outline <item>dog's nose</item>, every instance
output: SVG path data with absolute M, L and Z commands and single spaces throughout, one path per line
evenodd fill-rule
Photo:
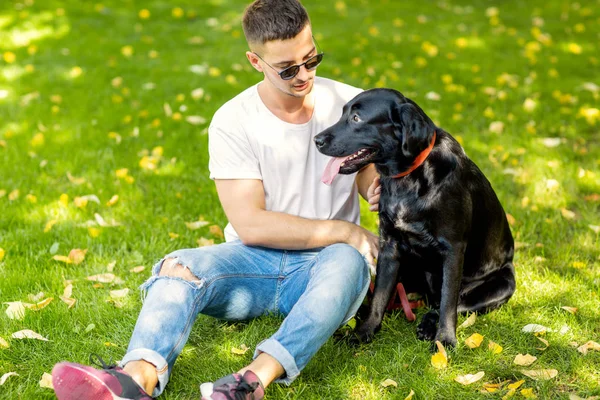
M 326 136 L 318 135 L 316 137 L 315 135 L 314 141 L 317 147 L 318 148 L 322 148 L 327 142 Z

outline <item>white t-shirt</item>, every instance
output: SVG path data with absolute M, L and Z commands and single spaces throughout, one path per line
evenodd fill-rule
M 312 118 L 305 124 L 295 124 L 284 122 L 273 114 L 262 101 L 258 93 L 258 84 L 247 89 L 223 105 L 215 114 L 208 129 L 210 163 L 209 161 L 210 179 L 260 179 L 263 183 L 267 210 L 285 213 L 310 219 L 328 220 L 335 219 L 360 224 L 359 202 L 355 180 L 356 174 L 337 176 L 332 185 L 328 186 L 321 182 L 321 177 L 330 158 L 320 153 L 315 146 L 313 137 L 339 120 L 344 105 L 363 90 L 333 80 L 315 77 L 313 90 L 315 102 Z M 226 241 L 236 240 L 238 236 L 230 223 L 224 229 Z

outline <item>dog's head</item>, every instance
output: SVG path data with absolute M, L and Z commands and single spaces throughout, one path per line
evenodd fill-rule
M 316 146 L 321 153 L 335 157 L 329 164 L 323 180 L 331 182 L 337 173 L 346 174 L 354 173 L 370 163 L 376 164 L 380 170 L 390 173 L 399 173 L 409 167 L 420 153 L 429 146 L 436 128 L 431 120 L 418 105 L 394 89 L 370 89 L 359 94 L 345 105 L 340 120 L 335 124 L 317 135 L 314 139 Z

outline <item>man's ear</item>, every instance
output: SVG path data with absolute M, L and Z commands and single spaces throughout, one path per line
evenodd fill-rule
M 422 110 L 418 105 L 406 98 L 408 102 L 396 104 L 396 109 L 392 114 L 392 118 L 394 125 L 396 134 L 401 143 L 402 153 L 407 158 L 415 158 L 429 145 L 435 130 L 435 126 L 428 116 Z
M 260 72 L 263 72 L 263 69 L 260 63 L 259 64 L 259 59 L 257 55 L 251 51 L 246 51 L 246 56 L 253 68 Z

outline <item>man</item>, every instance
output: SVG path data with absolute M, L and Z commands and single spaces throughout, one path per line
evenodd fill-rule
M 361 90 L 333 81 L 315 77 L 316 68 L 323 58 L 313 39 L 310 22 L 305 9 L 297 0 L 255 0 L 244 12 L 243 27 L 250 50 L 245 54 L 252 66 L 264 75 L 264 79 L 229 101 L 216 112 L 209 128 L 210 175 L 215 182 L 220 201 L 229 220 L 225 230 L 226 242 L 215 246 L 177 251 L 167 256 L 154 267 L 153 275 L 142 287 L 147 293 L 126 354 L 119 367 L 102 364 L 102 370 L 67 362 L 57 364 L 53 371 L 53 382 L 58 399 L 147 399 L 160 394 L 164 389 L 175 361 L 187 340 L 193 323 L 199 313 L 227 320 L 243 320 L 274 312 L 286 317 L 275 335 L 257 345 L 253 362 L 234 374 L 201 386 L 202 399 L 262 399 L 266 387 L 273 381 L 291 383 L 328 338 L 356 312 L 366 293 L 370 279 L 368 268 L 378 254 L 378 237 L 360 226 L 357 191 L 375 207 L 378 201 L 376 173 L 372 165 L 353 175 L 340 175 L 329 187 L 320 181 L 329 159 L 318 152 L 313 142 L 314 136 L 338 120 L 343 105 Z

